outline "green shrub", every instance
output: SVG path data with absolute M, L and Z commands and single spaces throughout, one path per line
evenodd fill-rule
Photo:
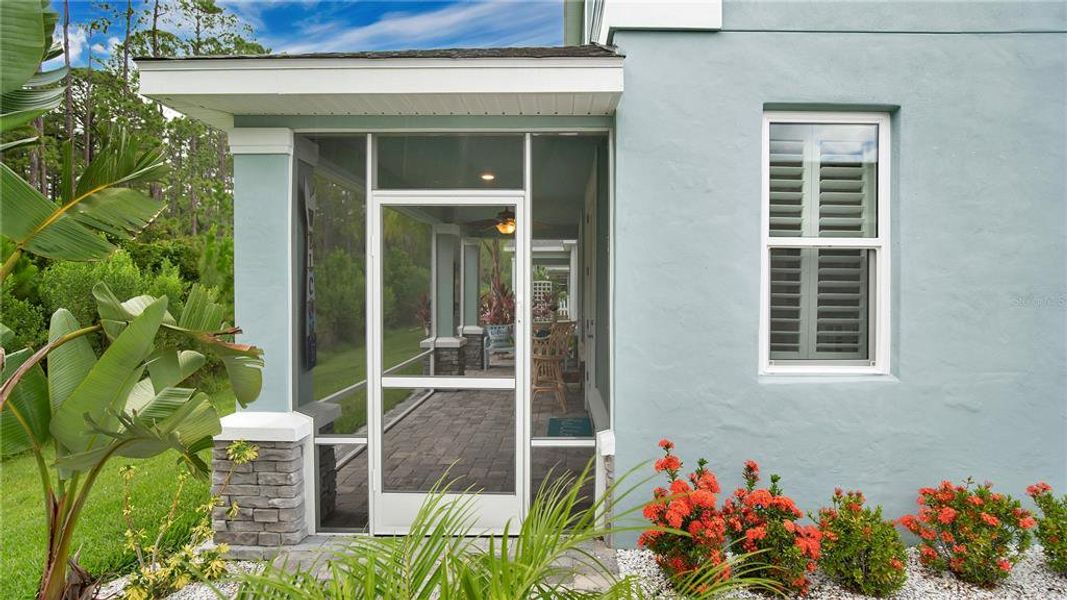
M 1067 576 L 1067 494 L 1058 499 L 1053 495 L 1051 486 L 1044 482 L 1040 482 L 1027 488 L 1027 492 L 1042 511 L 1042 515 L 1037 521 L 1036 535 L 1042 546 L 1049 566 L 1052 570 Z
M 119 249 L 108 259 L 96 262 L 79 262 L 57 261 L 42 272 L 39 284 L 39 291 L 45 311 L 50 314 L 61 308 L 67 308 L 80 323 L 86 324 L 96 322 L 97 308 L 92 292 L 93 286 L 100 282 L 105 283 L 118 298 L 129 298 L 145 293 L 143 278 L 140 270 L 125 251 Z
M 1029 529 L 1037 523 L 1030 513 L 1022 508 L 1018 500 L 991 490 L 992 484 L 975 485 L 969 478 L 963 485 L 955 485 L 949 481 L 944 481 L 936 488 L 920 488 L 918 502 L 921 508 L 917 515 L 904 515 L 897 522 L 921 538 L 919 545 L 920 563 L 936 571 L 949 571 L 962 581 L 985 587 L 992 587 L 1008 577 L 1013 567 L 1023 556 L 1030 543 Z
M 217 226 L 212 226 L 203 238 L 203 242 L 197 264 L 200 282 L 219 291 L 219 301 L 229 308 L 229 314 L 233 313 L 234 292 L 233 285 L 234 272 L 233 251 L 233 235 L 218 236 Z
M 843 492 L 837 488 L 832 499 L 832 507 L 820 509 L 818 519 L 823 536 L 819 564 L 825 574 L 847 590 L 868 596 L 887 597 L 902 588 L 906 580 L 906 550 L 893 523 L 883 519 L 881 505 L 872 509 L 864 505 L 864 495 L 858 491 Z
M 199 237 L 179 237 L 171 239 L 159 239 L 147 242 L 140 240 L 129 241 L 123 244 L 123 248 L 129 255 L 142 273 L 161 271 L 166 264 L 176 267 L 182 279 L 189 281 L 198 281 L 200 273 L 198 264 L 203 243 Z
M 183 306 L 183 301 L 189 284 L 182 276 L 177 266 L 171 264 L 168 259 L 164 259 L 158 271 L 145 277 L 144 292 L 154 297 L 168 296 L 168 308 L 172 314 L 179 314 Z
M 0 321 L 14 332 L 14 337 L 8 349 L 13 350 L 27 346 L 38 347 L 47 341 L 47 336 L 43 312 L 40 307 L 20 298 L 15 297 L 10 291 L 11 286 L 5 284 L 0 299 Z

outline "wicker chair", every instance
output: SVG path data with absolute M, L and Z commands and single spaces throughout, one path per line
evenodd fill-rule
M 567 409 L 566 398 L 566 390 L 562 372 L 562 364 L 569 348 L 569 342 L 575 330 L 576 323 L 572 321 L 556 321 L 552 325 L 547 336 L 534 337 L 532 341 L 532 358 L 533 368 L 531 401 L 535 398 L 538 392 L 549 392 L 554 393 L 562 411 L 565 413 Z

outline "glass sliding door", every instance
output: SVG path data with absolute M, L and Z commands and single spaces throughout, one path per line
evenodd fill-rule
M 523 308 L 526 304 L 528 230 L 523 227 L 527 199 L 523 174 L 526 143 L 522 135 L 470 136 L 383 136 L 370 142 L 378 161 L 370 169 L 377 182 L 368 206 L 369 255 L 368 286 L 370 433 L 372 531 L 377 534 L 403 534 L 430 491 L 445 486 L 450 494 L 471 494 L 478 532 L 500 532 L 509 520 L 519 521 L 527 492 L 525 401 L 522 383 L 526 370 Z M 473 186 L 485 183 L 474 189 L 440 189 L 447 186 Z

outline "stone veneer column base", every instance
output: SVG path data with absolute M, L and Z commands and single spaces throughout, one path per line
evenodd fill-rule
M 484 361 L 485 333 L 464 333 L 462 337 L 468 342 L 461 349 L 462 361 L 466 369 L 477 370 L 482 370 L 487 368 Z
M 305 464 L 311 451 L 312 419 L 298 413 L 264 413 L 240 412 L 223 418 L 223 432 L 215 438 L 212 460 L 212 492 L 222 497 L 222 505 L 214 510 L 212 521 L 215 542 L 230 544 L 235 558 L 256 558 L 272 556 L 282 546 L 298 544 L 308 535 L 308 501 L 306 497 Z M 233 440 L 243 440 L 260 448 L 257 459 L 248 464 L 234 465 L 227 459 L 226 448 Z M 234 501 L 240 509 L 234 518 L 228 518 L 226 512 Z M 232 466 L 234 471 L 227 485 L 223 485 Z

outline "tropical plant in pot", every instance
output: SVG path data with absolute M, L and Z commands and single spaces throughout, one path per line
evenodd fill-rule
M 502 251 L 499 240 L 494 240 L 485 243 L 491 259 L 491 268 L 488 292 L 482 295 L 480 310 L 480 321 L 485 327 L 491 346 L 503 346 L 510 345 L 514 334 L 515 308 L 515 299 L 513 293 L 503 281 L 501 273 L 501 255 Z

